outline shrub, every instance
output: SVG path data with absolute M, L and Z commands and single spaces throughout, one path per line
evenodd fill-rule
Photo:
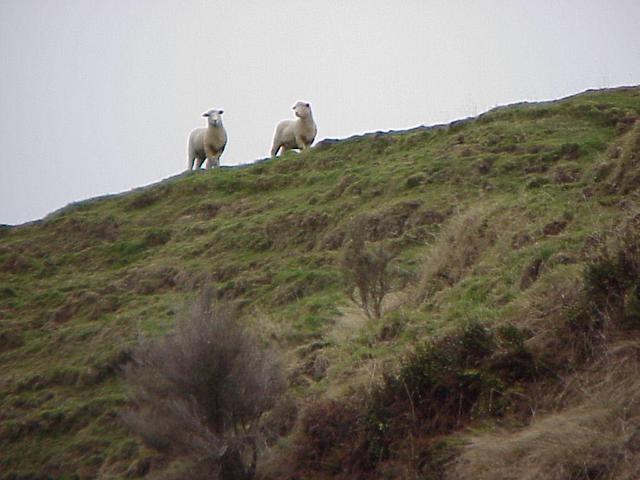
M 478 323 L 471 323 L 458 333 L 423 344 L 404 360 L 402 367 L 397 377 L 387 379 L 385 389 L 397 399 L 408 396 L 416 413 L 430 424 L 430 428 L 436 431 L 446 431 L 459 425 L 470 411 L 483 392 L 494 381 L 486 370 L 486 359 L 494 353 L 496 347 L 493 333 Z
M 356 402 L 345 400 L 327 400 L 313 403 L 307 407 L 300 421 L 300 432 L 302 441 L 296 451 L 296 461 L 298 465 L 318 471 L 327 471 L 335 474 L 341 472 L 348 463 L 354 439 L 358 429 L 359 407 Z
M 166 244 L 171 238 L 171 231 L 166 229 L 151 229 L 146 233 L 144 237 L 143 242 L 146 246 L 151 247 L 160 246 Z
M 403 455 L 399 451 L 408 447 L 416 472 L 416 478 L 432 474 L 442 466 L 435 462 L 431 464 L 414 456 L 413 438 L 425 445 L 445 434 L 463 426 L 472 418 L 502 415 L 522 401 L 522 396 L 514 393 L 521 389 L 519 384 L 540 378 L 536 360 L 524 345 L 526 333 L 514 326 L 503 326 L 495 332 L 476 322 L 472 322 L 463 328 L 444 337 L 430 340 L 405 357 L 398 372 L 387 375 L 370 391 L 360 391 L 347 398 L 311 404 L 303 415 L 298 440 L 297 467 L 334 474 L 354 473 L 349 478 L 379 478 L 369 472 L 378 469 L 383 462 Z
M 368 317 L 377 319 L 381 317 L 383 299 L 391 288 L 391 276 L 390 263 L 395 256 L 381 243 L 372 248 L 368 248 L 365 241 L 366 233 L 366 217 L 359 217 L 351 224 L 347 234 L 347 240 L 341 260 L 341 265 L 345 278 L 350 297 L 360 306 Z
M 132 407 L 124 416 L 125 422 L 140 436 L 146 444 L 164 454 L 167 458 L 186 457 L 193 468 L 211 478 L 232 479 L 249 479 L 254 476 L 258 453 L 258 433 L 261 415 L 274 406 L 285 385 L 280 365 L 273 353 L 262 349 L 256 340 L 240 326 L 229 311 L 212 305 L 213 292 L 207 289 L 179 320 L 174 333 L 154 342 L 143 343 L 135 354 L 133 362 L 126 368 L 125 375 L 130 386 Z
M 612 480 L 637 478 L 637 473 L 640 469 L 640 457 L 638 453 L 638 423 L 640 419 L 640 383 L 637 376 L 638 367 L 637 342 L 630 342 L 626 339 L 590 366 L 588 370 L 563 378 L 562 395 L 552 395 L 555 408 L 540 408 L 540 414 L 516 428 L 487 430 L 470 433 L 460 456 L 450 464 L 447 478 L 480 480 L 535 479 L 563 480 L 567 479 L 584 480 Z
M 601 246 L 599 250 L 588 262 L 583 275 L 583 290 L 581 296 L 570 311 L 567 320 L 569 339 L 579 361 L 587 360 L 594 356 L 604 345 L 610 332 L 617 330 L 636 330 L 640 328 L 640 238 L 637 233 L 640 228 L 640 214 L 636 214 L 621 225 Z

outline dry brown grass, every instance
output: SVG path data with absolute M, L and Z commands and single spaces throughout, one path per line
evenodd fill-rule
M 544 355 L 549 368 L 554 370 L 556 379 L 529 393 L 533 398 L 531 422 L 523 428 L 468 435 L 468 445 L 449 467 L 447 478 L 464 480 L 468 479 L 525 480 L 542 479 L 557 480 L 628 480 L 640 478 L 640 330 L 638 326 L 637 302 L 640 291 L 638 284 L 640 265 L 638 234 L 639 215 L 633 210 L 627 219 L 605 235 L 593 251 L 584 269 L 570 268 L 551 273 L 529 291 L 518 309 L 519 315 L 516 323 L 535 333 L 526 343 L 532 351 Z
M 478 259 L 482 252 L 493 244 L 497 238 L 489 222 L 491 213 L 488 207 L 474 207 L 455 217 L 446 225 L 427 256 L 418 287 L 417 299 L 421 302 L 445 286 L 452 286 L 461 280 Z
M 505 321 L 531 332 L 532 336 L 526 341 L 527 348 L 537 353 L 544 353 L 547 358 L 552 359 L 557 363 L 564 363 L 575 356 L 565 342 L 566 338 L 559 336 L 558 332 L 566 322 L 566 316 L 568 311 L 578 300 L 582 292 L 582 281 L 580 268 L 576 266 L 550 271 L 537 282 L 514 304 L 513 313 Z
M 640 186 L 640 120 L 637 119 L 632 129 L 621 138 L 621 142 L 616 152 L 618 158 L 613 180 L 615 188 L 626 194 L 632 191 L 637 190 Z
M 470 436 L 470 442 L 451 466 L 447 479 L 497 480 L 504 479 L 532 480 L 537 479 L 558 480 L 637 479 L 640 471 L 640 341 L 631 339 L 620 342 L 610 348 L 605 356 L 586 372 L 568 378 L 563 397 L 571 406 L 563 410 L 533 420 L 529 426 L 514 432 L 500 432 Z

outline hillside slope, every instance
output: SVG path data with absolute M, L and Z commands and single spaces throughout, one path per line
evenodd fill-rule
M 555 102 L 512 105 L 452 125 L 321 142 L 307 155 L 292 154 L 246 167 L 185 174 L 130 193 L 78 203 L 31 224 L 0 229 L 0 478 L 103 478 L 138 477 L 154 469 L 154 454 L 122 427 L 118 418 L 127 401 L 120 370 L 140 336 L 160 335 L 172 327 L 176 312 L 206 284 L 213 283 L 221 300 L 235 303 L 252 329 L 284 351 L 298 423 L 265 453 L 261 474 L 266 478 L 365 478 L 472 478 L 464 468 L 485 457 L 503 455 L 506 445 L 540 427 L 532 417 L 553 423 L 549 416 L 571 408 L 577 425 L 586 399 L 553 403 L 563 390 L 547 376 L 514 380 L 509 387 L 533 400 L 525 407 L 515 399 L 497 415 L 491 408 L 433 432 L 398 424 L 396 434 L 382 434 L 384 448 L 376 459 L 362 466 L 326 448 L 314 452 L 323 462 L 305 461 L 305 429 L 320 401 L 346 405 L 378 384 L 382 373 L 397 372 L 402 358 L 431 337 L 451 334 L 473 321 L 492 329 L 515 324 L 529 345 L 561 364 L 558 348 L 543 334 L 562 321 L 562 309 L 579 301 L 584 270 L 611 232 L 632 230 L 640 212 L 640 87 L 588 92 Z M 396 254 L 394 284 L 380 321 L 368 320 L 347 297 L 339 261 L 353 219 L 364 217 L 368 242 L 384 245 Z M 598 370 L 595 356 L 554 374 L 568 384 L 578 371 Z M 557 478 L 619 478 L 602 462 L 582 476 L 570 472 Z M 490 451 L 480 437 L 468 437 L 471 426 L 491 436 L 495 449 Z M 330 441 L 350 443 L 348 432 L 339 432 Z M 511 463 L 544 461 L 515 456 Z M 635 330 L 627 329 L 622 337 L 632 343 Z M 625 426 L 640 436 L 635 419 Z M 627 458 L 638 454 L 630 439 Z M 483 465 L 491 472 L 503 467 Z

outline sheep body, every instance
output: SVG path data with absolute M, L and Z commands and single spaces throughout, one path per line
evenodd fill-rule
M 282 149 L 282 153 L 289 149 L 299 149 L 303 151 L 308 150 L 313 142 L 317 133 L 317 127 L 314 121 L 309 103 L 302 102 L 298 102 L 293 107 L 295 114 L 298 118 L 294 120 L 286 120 L 282 121 L 277 125 L 271 151 L 271 156 L 276 156 L 279 150 Z
M 188 170 L 192 170 L 195 163 L 195 170 L 200 169 L 206 158 L 207 162 L 205 168 L 217 167 L 221 156 L 226 146 L 227 140 L 227 135 L 220 116 L 223 112 L 222 110 L 210 110 L 202 115 L 208 118 L 208 126 L 204 128 L 197 128 L 190 133 L 188 143 Z

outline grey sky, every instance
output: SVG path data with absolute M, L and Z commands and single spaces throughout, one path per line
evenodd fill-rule
M 246 163 L 267 156 L 276 122 L 292 116 L 291 106 L 298 100 L 310 101 L 318 126 L 318 139 L 445 122 L 482 112 L 494 106 L 518 101 L 558 98 L 590 88 L 640 84 L 640 2 L 636 0 L 388 1 L 250 1 L 0 0 L 0 223 L 14 224 L 38 218 L 70 202 L 151 183 L 186 170 L 186 139 L 192 128 L 206 125 L 200 114 L 211 108 L 222 108 L 230 142 L 220 162 L 224 165 Z

